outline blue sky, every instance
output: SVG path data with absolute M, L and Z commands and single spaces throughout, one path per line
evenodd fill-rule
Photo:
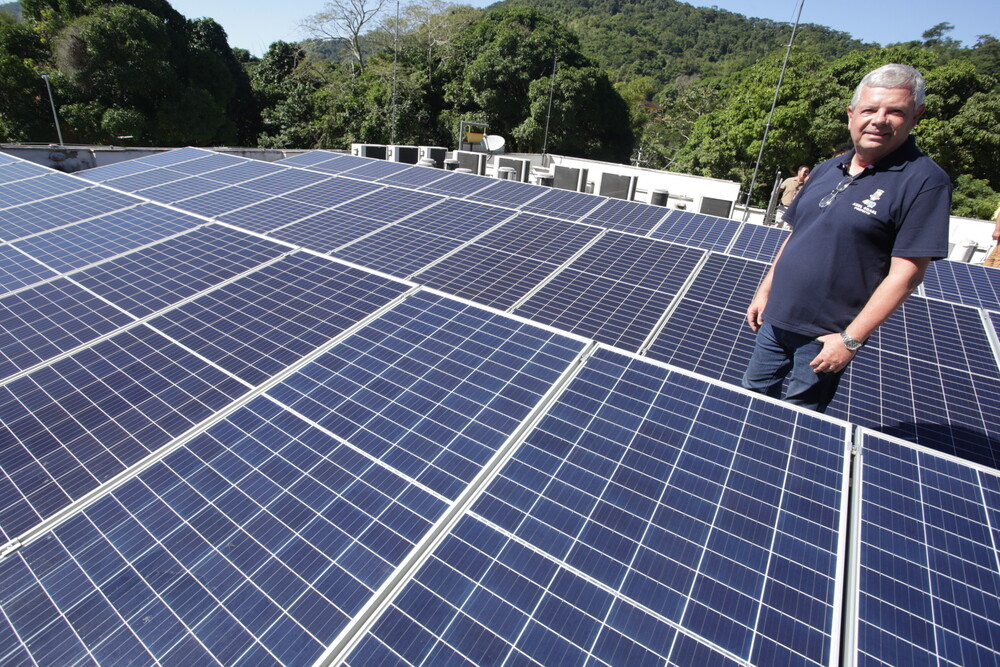
M 925 30 L 941 22 L 949 22 L 956 27 L 949 35 L 969 47 L 975 44 L 978 34 L 987 33 L 1000 37 L 1000 0 L 920 0 L 877 2 L 869 0 L 805 0 L 801 19 L 803 23 L 815 23 L 846 32 L 863 41 L 884 44 L 918 39 Z M 270 43 L 278 40 L 295 41 L 304 37 L 299 26 L 305 18 L 321 10 L 324 3 L 320 0 L 286 0 L 276 3 L 270 0 L 171 0 L 172 6 L 187 18 L 212 17 L 224 27 L 228 35 L 231 46 L 244 48 L 257 55 L 262 55 Z M 706 2 L 692 2 L 698 6 L 714 6 L 748 16 L 791 22 L 798 8 L 798 0 L 715 0 Z M 486 0 L 472 0 L 469 4 L 482 7 L 492 3 Z

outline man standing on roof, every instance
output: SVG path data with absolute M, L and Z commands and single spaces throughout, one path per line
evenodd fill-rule
M 805 184 L 810 172 L 810 167 L 806 165 L 801 165 L 798 169 L 796 175 L 783 180 L 779 186 L 778 190 L 780 197 L 778 208 L 779 214 L 783 214 L 788 207 Z M 781 224 L 780 218 L 777 224 Z
M 929 261 L 946 257 L 951 195 L 950 179 L 940 167 L 918 150 L 910 133 L 924 112 L 925 83 L 919 71 L 906 65 L 889 64 L 867 74 L 857 88 L 846 114 L 854 149 L 817 166 L 783 216 L 792 229 L 747 310 L 747 322 L 757 334 L 755 347 L 743 380 L 743 387 L 779 398 L 783 379 L 788 375 L 787 401 L 823 412 L 833 397 L 844 369 L 864 343 L 921 283 Z

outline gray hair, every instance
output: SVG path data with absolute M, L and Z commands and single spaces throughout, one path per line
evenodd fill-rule
M 923 106 L 925 95 L 925 82 L 923 77 L 917 69 L 911 66 L 893 63 L 882 66 L 866 74 L 855 90 L 851 103 L 852 109 L 857 105 L 863 88 L 868 87 L 895 88 L 907 88 L 913 93 L 915 109 Z

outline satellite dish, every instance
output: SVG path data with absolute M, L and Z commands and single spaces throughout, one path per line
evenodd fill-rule
M 505 140 L 502 136 L 496 135 L 485 135 L 481 141 L 482 147 L 491 154 L 502 150 L 505 145 Z

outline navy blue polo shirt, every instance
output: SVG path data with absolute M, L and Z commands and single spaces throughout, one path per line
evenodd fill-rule
M 951 190 L 950 179 L 938 165 L 918 150 L 912 136 L 902 146 L 881 161 L 859 173 L 824 209 L 818 205 L 848 174 L 853 151 L 818 165 L 782 218 L 794 229 L 774 269 L 772 285 L 763 317 L 770 325 L 813 337 L 843 331 L 858 314 L 887 273 L 892 257 L 941 259 L 947 255 Z

